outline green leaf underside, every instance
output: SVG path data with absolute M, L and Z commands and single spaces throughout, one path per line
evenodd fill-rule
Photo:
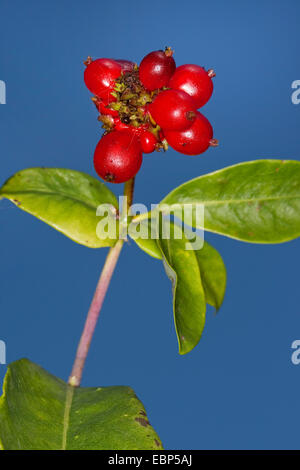
M 131 388 L 122 386 L 97 388 L 74 388 L 50 374 L 37 365 L 25 359 L 10 364 L 5 379 L 3 394 L 0 400 L 0 448 L 8 450 L 161 450 L 162 446 L 159 438 L 149 423 L 143 406 L 136 396 Z
M 101 219 L 96 213 L 97 207 L 101 204 L 110 204 L 113 212 L 119 206 L 114 194 L 102 183 L 88 174 L 66 169 L 48 168 L 33 168 L 18 172 L 5 183 L 0 190 L 0 198 L 7 198 L 18 207 L 43 221 L 79 244 L 94 248 L 105 246 L 113 246 L 117 240 L 106 238 L 100 239 L 96 231 L 97 225 Z
M 162 253 L 164 265 L 166 272 L 172 283 L 174 319 L 179 346 L 179 354 L 185 354 L 191 351 L 198 343 L 201 337 L 205 322 L 206 304 L 205 293 L 200 271 L 200 267 L 195 250 L 185 250 L 190 243 L 182 232 L 182 238 L 176 236 L 172 236 L 168 239 L 159 238 L 158 243 Z M 173 224 L 174 234 L 181 232 L 181 228 Z
M 300 161 L 256 160 L 235 165 L 194 179 L 178 187 L 166 196 L 160 203 L 169 205 L 178 204 L 183 208 L 183 204 L 193 204 L 193 226 L 243 241 L 257 243 L 278 243 L 291 240 L 300 236 Z M 194 209 L 196 204 L 204 204 L 205 212 L 204 228 L 196 223 Z M 177 211 L 176 215 L 181 218 L 181 212 Z

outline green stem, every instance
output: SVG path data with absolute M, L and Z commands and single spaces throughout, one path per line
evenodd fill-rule
M 84 367 L 100 313 L 105 297 L 107 291 L 120 254 L 124 243 L 124 239 L 119 239 L 117 242 L 109 251 L 98 282 L 96 289 L 87 317 L 77 350 L 75 359 L 71 374 L 69 378 L 69 384 L 77 387 L 81 384 L 82 375 Z M 133 200 L 134 184 L 134 179 L 132 179 L 125 183 L 124 192 L 124 196 L 126 196 L 124 207 L 123 206 L 120 222 L 120 234 L 122 231 L 122 224 L 125 229 L 125 224 L 127 224 L 127 215 Z

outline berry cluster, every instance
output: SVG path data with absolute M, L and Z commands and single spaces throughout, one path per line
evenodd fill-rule
M 100 114 L 99 118 L 105 131 L 95 150 L 94 163 L 97 174 L 107 182 L 122 183 L 134 177 L 141 167 L 143 154 L 161 150 L 167 150 L 168 144 L 177 151 L 189 155 L 196 155 L 204 152 L 211 146 L 215 146 L 219 143 L 213 137 L 213 130 L 208 120 L 198 111 L 211 97 L 213 90 L 213 70 L 206 71 L 202 66 L 187 64 L 176 67 L 171 48 L 167 48 L 163 51 L 154 51 L 145 56 L 139 66 L 131 61 L 102 58 L 93 60 L 89 57 L 85 63 L 84 81 L 87 87 L 95 96 L 92 98 Z

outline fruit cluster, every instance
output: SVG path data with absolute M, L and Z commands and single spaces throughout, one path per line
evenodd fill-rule
M 99 118 L 105 131 L 95 150 L 94 163 L 97 174 L 107 182 L 122 183 L 134 177 L 141 167 L 143 154 L 161 150 L 167 150 L 168 144 L 177 151 L 189 155 L 197 155 L 218 144 L 217 140 L 213 139 L 213 130 L 208 120 L 198 111 L 212 97 L 214 70 L 207 70 L 197 65 L 187 64 L 176 67 L 171 48 L 167 48 L 163 51 L 153 51 L 144 57 L 139 66 L 131 61 L 102 58 L 93 60 L 89 57 L 85 63 L 84 81 L 87 87 L 95 96 L 92 98 L 100 114 Z

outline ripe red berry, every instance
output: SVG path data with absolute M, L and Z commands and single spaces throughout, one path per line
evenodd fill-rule
M 156 148 L 157 140 L 151 131 L 145 131 L 140 134 L 140 142 L 142 149 L 143 153 L 152 153 Z
M 159 126 L 165 130 L 179 131 L 184 130 L 190 127 L 194 121 L 196 116 L 196 107 L 192 98 L 184 92 L 179 90 L 166 90 L 158 94 L 153 102 L 149 106 L 149 111 L 152 117 Z
M 142 152 L 138 137 L 129 131 L 112 131 L 101 138 L 95 150 L 94 157 L 94 164 L 97 174 L 107 182 L 118 183 L 122 183 L 134 177 L 140 168 L 142 161 Z
M 196 155 L 200 154 L 204 152 L 211 146 L 215 146 L 219 143 L 213 139 L 213 129 L 206 117 L 199 112 L 197 112 L 196 120 L 189 129 L 179 132 L 169 131 L 165 131 L 165 137 L 170 146 L 177 151 L 184 154 L 191 155 Z
M 172 56 L 173 52 L 169 47 L 164 51 L 154 51 L 145 56 L 142 61 L 139 68 L 139 74 L 140 80 L 143 85 L 146 89 L 151 91 L 157 89 L 167 86 L 171 77 L 175 71 L 176 67 L 175 61 Z
M 212 70 L 206 71 L 204 68 L 197 65 L 189 64 L 185 64 L 187 65 L 182 65 L 177 68 L 169 83 L 169 87 L 173 89 L 181 90 L 185 92 L 191 96 L 194 100 L 197 108 L 202 107 L 210 98 L 212 94 L 213 90 L 213 83 L 211 78 L 216 75 Z
M 120 59 L 115 59 L 115 60 L 121 67 L 123 73 L 128 72 L 132 72 L 134 69 L 136 65 L 134 62 L 126 60 Z
M 111 94 L 114 88 L 115 84 L 115 79 L 120 76 L 122 70 L 121 65 L 112 59 L 102 58 L 92 61 L 90 59 L 86 62 L 87 66 L 84 73 L 84 80 L 87 87 L 92 93 L 99 97 L 107 104 L 115 100 L 115 99 Z

